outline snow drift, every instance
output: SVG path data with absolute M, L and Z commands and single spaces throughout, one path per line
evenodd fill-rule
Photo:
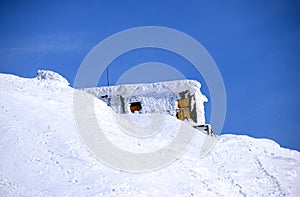
M 190 148 L 183 156 L 167 167 L 153 172 L 139 174 L 122 172 L 108 167 L 95 159 L 81 142 L 77 133 L 73 115 L 73 94 L 75 90 L 67 85 L 67 81 L 58 74 L 47 71 L 39 71 L 37 78 L 27 79 L 11 75 L 0 74 L 0 163 L 0 196 L 298 196 L 300 192 L 299 184 L 300 162 L 300 153 L 296 151 L 282 148 L 276 142 L 266 139 L 256 139 L 245 136 L 227 135 L 220 136 L 216 145 L 209 155 L 202 159 L 199 158 L 199 149 L 197 140 L 194 140 Z M 142 147 L 147 148 L 147 142 L 144 146 L 138 141 L 124 141 L 121 134 L 113 132 L 111 128 L 117 129 L 113 119 L 110 119 L 112 110 L 101 101 L 97 99 L 96 103 L 100 106 L 97 113 L 104 120 L 101 124 L 102 128 L 107 128 L 107 134 L 114 143 L 124 145 L 130 145 L 129 149 Z M 166 133 L 161 135 L 154 143 L 149 140 L 148 147 L 160 143 L 166 143 L 172 135 L 166 127 Z M 174 120 L 170 119 L 170 127 L 174 126 Z

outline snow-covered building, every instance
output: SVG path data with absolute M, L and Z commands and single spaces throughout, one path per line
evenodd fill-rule
M 207 98 L 200 91 L 201 84 L 194 80 L 178 80 L 176 81 L 161 82 L 142 84 L 127 84 L 114 86 L 85 88 L 83 90 L 95 96 L 105 102 L 116 112 L 121 114 L 138 113 L 166 113 L 175 116 L 179 119 L 188 121 L 193 126 L 205 124 L 204 107 L 204 102 L 207 102 Z

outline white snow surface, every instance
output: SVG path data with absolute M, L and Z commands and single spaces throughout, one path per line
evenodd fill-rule
M 281 148 L 276 142 L 266 139 L 257 139 L 246 136 L 228 135 L 219 135 L 217 144 L 207 156 L 199 159 L 199 141 L 194 140 L 186 153 L 169 166 L 158 170 L 146 173 L 130 173 L 112 169 L 95 159 L 82 143 L 78 135 L 73 114 L 73 92 L 77 91 L 67 85 L 66 81 L 60 76 L 47 71 L 42 71 L 42 75 L 32 79 L 21 78 L 13 75 L 0 74 L 0 187 L 0 196 L 300 196 L 300 155 L 298 151 Z M 115 119 L 111 118 L 113 111 L 98 99 L 95 99 L 95 105 L 101 106 L 96 109 L 97 118 L 102 119 L 101 126 L 107 133 L 114 143 L 124 144 L 123 135 L 116 125 Z M 160 134 L 160 140 L 148 141 L 144 147 L 155 145 L 159 143 L 168 141 L 174 128 L 179 121 L 171 117 L 165 129 L 166 134 Z M 139 146 L 136 141 L 125 141 L 131 145 L 130 149 Z M 199 133 L 199 138 L 204 134 Z

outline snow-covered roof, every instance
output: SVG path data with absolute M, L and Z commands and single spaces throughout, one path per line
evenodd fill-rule
M 194 80 L 174 80 L 176 81 L 158 82 L 154 83 L 132 84 L 126 84 L 114 86 L 97 87 L 91 88 L 84 88 L 84 90 L 90 93 L 99 98 L 103 96 L 123 95 L 121 96 L 127 97 L 139 95 L 143 95 L 145 96 L 150 95 L 152 96 L 156 94 L 163 95 L 167 96 L 176 94 L 177 95 L 184 92 L 192 95 L 196 93 L 200 93 L 203 102 L 207 102 L 207 98 L 200 92 L 201 85 L 198 81 Z

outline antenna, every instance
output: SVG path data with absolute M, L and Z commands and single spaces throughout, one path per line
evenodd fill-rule
M 109 67 L 108 65 L 106 69 L 107 73 L 107 85 L 110 86 L 109 79 Z

